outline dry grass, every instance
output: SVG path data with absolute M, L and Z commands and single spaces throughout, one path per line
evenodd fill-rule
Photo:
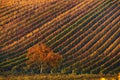
M 97 75 L 89 75 L 85 74 L 81 75 L 60 75 L 56 74 L 50 75 L 49 73 L 48 75 L 42 74 L 44 75 L 40 74 L 42 75 L 27 75 L 15 76 L 1 77 L 0 76 L 0 80 L 118 80 L 117 77 L 101 77 Z

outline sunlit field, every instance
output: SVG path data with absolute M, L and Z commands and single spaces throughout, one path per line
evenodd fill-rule
M 120 0 L 0 0 L 0 80 L 120 80 L 120 22 Z
M 31 5 L 40 4 L 48 3 L 54 1 L 56 0 L 0 0 L 2 5 L 2 6 L 6 6 L 17 5 L 17 4 L 20 5 L 33 4 Z
M 68 74 L 70 75 L 55 74 L 47 74 L 49 75 L 45 74 L 40 74 L 42 75 L 28 75 L 14 76 L 10 75 L 12 76 L 2 77 L 0 77 L 0 80 L 119 80 L 117 76 L 115 74 L 114 76 L 112 75 L 113 76 L 107 75 L 101 75 L 103 76 L 99 75 L 90 75 L 86 74 L 78 75 Z

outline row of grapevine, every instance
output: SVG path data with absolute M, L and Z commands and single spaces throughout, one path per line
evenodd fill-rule
M 28 26 L 28 25 L 26 27 L 22 28 L 22 30 L 18 30 L 16 34 L 11 34 L 11 37 L 8 37 L 9 38 L 3 41 L 6 41 L 5 45 L 12 42 L 12 41 L 16 40 L 21 37 L 24 36 L 26 34 L 32 31 L 33 29 L 36 29 L 37 27 L 40 27 L 40 25 L 43 25 L 44 23 L 50 20 L 56 16 L 64 12 L 64 11 L 68 10 L 69 8 L 71 8 L 76 5 L 75 4 L 71 4 L 72 5 L 67 7 L 67 5 L 65 6 L 60 5 L 57 10 L 55 10 L 50 13 L 49 13 L 49 15 L 46 16 L 46 14 L 48 14 L 48 13 L 45 13 L 43 15 L 40 15 L 41 16 L 41 18 L 40 17 L 36 17 L 39 18 L 39 21 L 41 23 L 37 24 L 39 22 L 36 20 L 36 23 L 33 23 Z M 21 32 L 23 33 L 19 37 L 14 37 L 15 36 L 21 33 Z M 11 37 L 13 37 L 11 41 Z M 56 15 L 53 15 L 55 13 Z M 49 17 L 50 15 L 51 17 Z M 34 24 L 36 24 L 35 26 Z M 34 26 L 33 28 L 32 26 Z M 29 28 L 29 30 L 27 30 Z M 24 32 L 22 32 L 24 30 Z M 60 11 L 60 12 L 57 12 Z M 59 9 L 59 8 L 61 8 Z M 18 31 L 20 31 L 18 32 Z M 61 6 L 62 6 L 62 7 Z M 66 7 L 66 8 L 65 8 Z M 51 11 L 51 10 L 50 10 Z M 41 21 L 41 22 L 40 21 Z M 12 36 L 13 35 L 13 36 Z M 10 38 L 10 39 L 9 39 Z
M 0 26 L 2 26 L 0 29 L 0 66 L 6 70 L 8 70 L 22 66 L 26 65 L 27 58 L 26 57 L 27 49 L 34 45 L 39 43 L 43 43 L 47 45 L 52 48 L 54 52 L 62 54 L 64 59 L 61 65 L 61 70 L 65 70 L 66 73 L 71 73 L 75 71 L 79 73 L 115 73 L 119 71 L 120 70 L 119 65 L 120 60 L 119 58 L 120 56 L 119 51 L 120 53 L 119 46 L 119 36 L 120 14 L 120 10 L 119 1 L 117 0 L 112 1 L 110 0 L 79 0 L 81 1 L 75 0 L 67 0 L 69 1 L 64 0 L 58 1 L 54 1 L 50 3 L 46 3 L 46 5 L 40 4 L 29 4 L 17 6 L 16 5 L 12 6 L 1 6 L 0 8 L 1 15 L 0 13 L 1 18 L 0 19 L 1 21 Z

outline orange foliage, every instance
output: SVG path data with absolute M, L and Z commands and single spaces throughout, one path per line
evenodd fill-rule
M 32 47 L 28 49 L 28 52 L 27 57 L 29 60 L 28 59 L 27 64 L 31 65 L 32 64 L 38 65 L 39 67 L 43 64 L 48 64 L 48 66 L 53 67 L 54 67 L 58 66 L 60 61 L 62 58 L 62 56 L 58 54 L 55 54 L 52 50 L 52 49 L 43 44 L 37 44 Z
M 55 67 L 59 65 L 60 61 L 62 58 L 62 56 L 58 54 L 54 54 L 52 51 L 50 52 L 49 53 L 45 59 L 46 62 L 50 64 L 49 65 L 52 67 Z

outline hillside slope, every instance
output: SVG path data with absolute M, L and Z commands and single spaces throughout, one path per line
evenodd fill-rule
M 80 73 L 116 73 L 120 72 L 120 17 L 120 1 L 118 0 L 59 0 L 61 1 L 55 0 L 50 0 L 50 2 L 46 2 L 42 4 L 39 3 L 35 4 L 25 4 L 9 5 L 5 4 L 0 6 L 0 66 L 1 66 L 7 70 L 11 70 L 14 66 L 23 65 L 27 59 L 26 60 L 27 49 L 38 43 L 43 43 L 47 45 L 52 48 L 54 52 L 59 53 L 64 56 L 64 60 L 61 65 L 62 69 L 61 70 L 65 69 L 67 74 L 72 72 L 72 70 L 77 70 L 79 74 Z M 30 1 L 28 0 L 28 2 L 32 2 Z

